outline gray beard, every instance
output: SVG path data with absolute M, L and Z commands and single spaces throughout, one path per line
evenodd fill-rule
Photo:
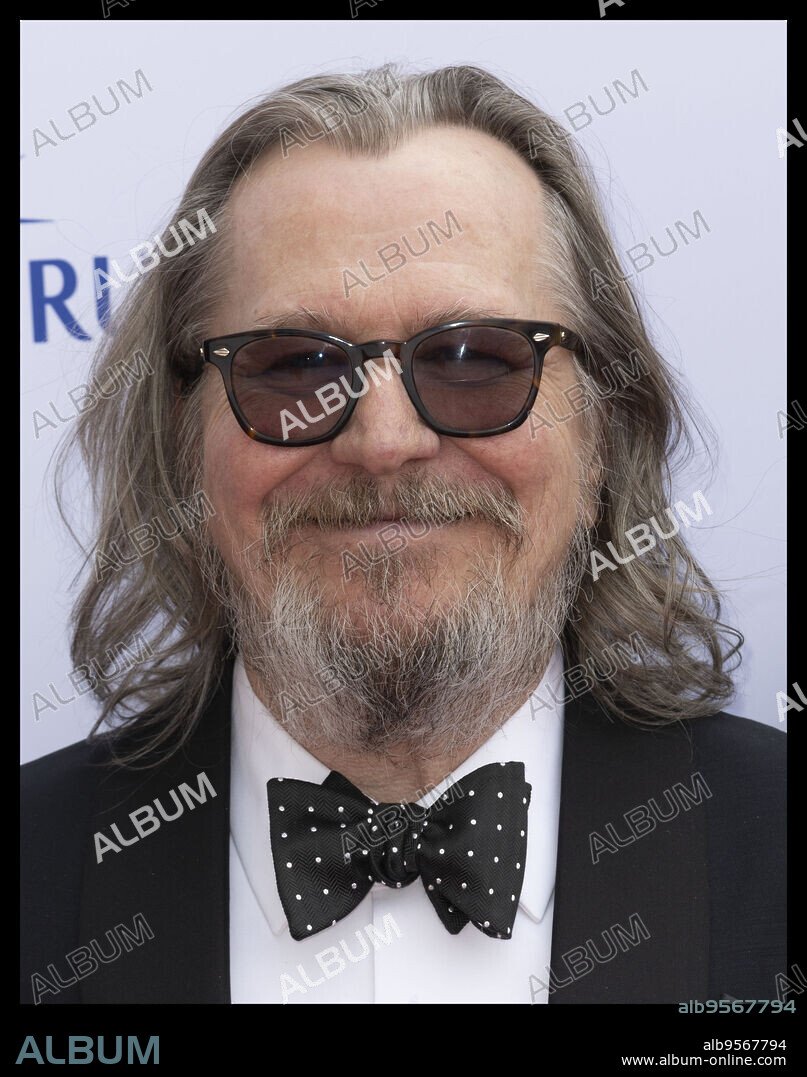
M 514 517 L 512 528 L 506 520 L 492 552 L 472 551 L 469 569 L 436 608 L 414 612 L 406 594 L 415 582 L 427 586 L 439 568 L 437 555 L 407 548 L 366 569 L 360 597 L 354 608 L 329 596 L 318 580 L 315 557 L 301 567 L 288 558 L 288 530 L 276 535 L 277 511 L 264 515 L 265 560 L 258 570 L 263 587 L 236 579 L 212 544 L 208 544 L 206 578 L 228 611 L 232 635 L 262 702 L 293 739 L 310 750 L 328 748 L 383 756 L 393 748 L 413 754 L 469 752 L 488 738 L 537 685 L 565 628 L 587 562 L 590 543 L 580 515 L 562 559 L 536 582 L 529 598 L 512 580 L 516 554 L 525 540 Z

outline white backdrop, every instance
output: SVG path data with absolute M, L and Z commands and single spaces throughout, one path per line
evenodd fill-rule
M 21 759 L 33 759 L 84 737 L 98 710 L 88 695 L 35 715 L 35 693 L 52 701 L 71 697 L 67 621 L 77 554 L 56 513 L 45 467 L 77 412 L 67 392 L 83 384 L 93 349 L 102 337 L 93 285 L 94 258 L 125 260 L 129 249 L 153 237 L 170 216 L 194 167 L 214 136 L 255 97 L 312 73 L 361 69 L 393 59 L 421 70 L 452 63 L 480 64 L 505 79 L 570 128 L 595 165 L 620 252 L 647 242 L 655 261 L 635 275 L 659 349 L 685 377 L 720 437 L 721 453 L 712 486 L 681 481 L 675 496 L 691 504 L 694 491 L 703 488 L 713 513 L 687 532 L 706 570 L 727 594 L 725 619 L 741 628 L 747 639 L 731 712 L 786 729 L 778 719 L 776 692 L 785 691 L 785 442 L 779 435 L 777 412 L 787 409 L 785 375 L 785 159 L 779 156 L 776 131 L 789 125 L 785 94 L 785 24 L 781 22 L 428 22 L 349 21 L 175 22 L 24 22 L 22 34 L 21 207 L 21 326 L 22 576 Z M 665 251 L 672 245 L 665 230 L 681 220 L 693 231 L 696 210 L 709 226 L 665 258 L 653 250 L 651 235 Z M 112 115 L 101 115 L 91 96 L 112 113 L 111 85 L 121 105 Z M 63 308 L 43 308 L 42 296 L 63 295 Z M 614 89 L 615 80 L 636 91 L 635 97 Z M 89 124 L 85 100 L 97 120 Z

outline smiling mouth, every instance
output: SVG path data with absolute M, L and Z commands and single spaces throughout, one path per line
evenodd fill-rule
M 379 527 L 386 525 L 395 524 L 414 523 L 406 517 L 388 514 L 358 523 L 346 523 L 342 525 L 331 525 L 340 530 L 349 530 Z
M 341 523 L 323 522 L 316 518 L 308 518 L 298 526 L 316 528 L 322 531 L 345 531 L 375 529 L 391 525 L 397 525 L 421 528 L 425 526 L 430 529 L 440 528 L 450 524 L 462 522 L 462 518 L 448 518 L 437 521 L 419 519 L 388 513 L 360 522 L 347 522 Z

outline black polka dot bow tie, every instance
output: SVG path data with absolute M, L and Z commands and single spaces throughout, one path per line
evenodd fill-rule
M 267 781 L 271 844 L 279 895 L 294 939 L 299 941 L 335 924 L 354 910 L 376 881 L 397 889 L 409 885 L 420 877 L 427 894 L 446 929 L 455 935 L 470 921 L 488 937 L 510 939 L 523 881 L 527 838 L 527 818 L 531 787 L 525 780 L 523 762 L 485 764 L 450 787 L 427 808 L 413 803 L 375 803 L 338 772 L 332 771 L 321 785 L 281 777 Z

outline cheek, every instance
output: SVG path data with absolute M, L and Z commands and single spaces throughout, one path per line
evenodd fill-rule
M 245 467 L 250 462 L 246 450 L 252 447 L 250 441 L 237 424 L 228 403 L 222 387 L 216 386 L 207 390 L 203 399 L 202 414 L 204 474 L 205 488 L 219 515 L 228 506 L 242 501 L 250 485 L 243 482 Z
M 502 437 L 472 442 L 474 455 L 480 465 L 510 486 L 526 513 L 530 533 L 537 541 L 533 551 L 537 554 L 559 552 L 568 541 L 576 520 L 577 513 L 580 437 L 581 430 L 579 416 L 563 424 L 539 425 L 529 419 L 516 430 Z
M 535 476 L 536 482 L 525 488 L 524 502 L 537 498 L 539 503 L 536 507 L 553 513 L 558 526 L 566 532 L 573 527 L 576 517 L 585 442 L 584 418 L 570 403 L 578 384 L 571 363 L 553 363 L 542 378 L 540 391 L 529 418 L 516 433 L 522 434 L 519 446 L 521 456 L 520 465 L 524 472 Z
M 210 534 L 225 560 L 231 567 L 260 534 L 260 512 L 267 494 L 295 467 L 296 452 L 255 442 L 242 431 L 231 410 L 223 388 L 208 387 L 202 406 L 204 488 L 215 510 L 215 515 L 210 518 Z

